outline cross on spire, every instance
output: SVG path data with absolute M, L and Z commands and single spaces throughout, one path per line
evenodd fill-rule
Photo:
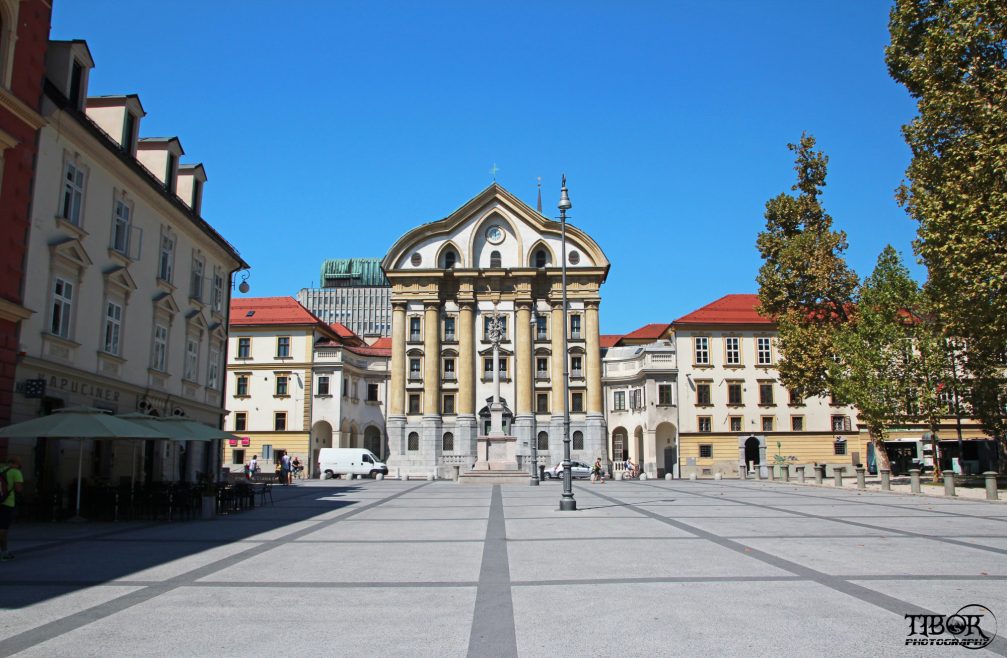
M 493 165 L 490 170 L 494 183 L 496 180 L 496 175 L 499 170 L 500 172 L 500 169 L 498 168 L 496 163 L 494 161 Z

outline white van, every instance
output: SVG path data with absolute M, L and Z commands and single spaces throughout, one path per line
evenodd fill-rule
M 355 448 L 322 448 L 319 452 L 318 470 L 322 479 L 326 479 L 338 476 L 357 475 L 373 477 L 379 473 L 388 475 L 388 468 L 376 455 L 367 449 Z

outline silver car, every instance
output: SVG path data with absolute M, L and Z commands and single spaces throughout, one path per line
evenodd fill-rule
M 575 461 L 571 461 L 571 474 L 572 478 L 589 478 L 591 474 L 591 465 L 583 462 Z M 545 469 L 546 477 L 550 479 L 556 478 L 561 479 L 563 476 L 563 464 L 559 463 L 551 469 Z

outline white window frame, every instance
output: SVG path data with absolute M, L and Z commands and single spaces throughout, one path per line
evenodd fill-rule
M 160 324 L 155 324 L 153 340 L 152 361 L 151 367 L 155 370 L 165 372 L 166 370 L 168 343 L 168 338 L 169 334 L 167 326 Z
M 81 228 L 84 211 L 84 205 L 88 174 L 87 170 L 75 161 L 69 159 L 64 163 L 59 216 L 76 227 Z
M 709 343 L 710 339 L 709 337 L 694 337 L 694 361 L 695 365 L 709 365 L 710 363 Z
M 202 302 L 203 296 L 203 282 L 205 270 L 205 263 L 203 257 L 195 253 L 193 255 L 190 275 L 189 298 Z
M 223 310 L 224 288 L 224 283 L 223 274 L 220 268 L 215 265 L 213 277 L 212 306 L 212 311 L 221 314 Z
M 172 282 L 175 251 L 176 239 L 169 231 L 162 231 L 158 266 L 158 278 L 168 283 Z
M 770 337 L 756 337 L 757 359 L 757 365 L 770 365 L 773 363 L 772 356 L 772 341 Z
M 276 344 L 276 358 L 290 358 L 291 346 L 292 342 L 290 336 L 278 336 Z M 281 345 L 285 346 L 284 350 L 281 350 Z
M 274 396 L 287 397 L 290 395 L 290 375 L 284 374 L 276 375 L 275 381 Z M 281 382 L 282 384 L 282 392 L 281 389 Z
M 613 411 L 627 411 L 626 402 L 626 391 L 615 391 L 613 401 Z
M 741 365 L 741 355 L 740 338 L 734 336 L 724 337 L 725 345 L 725 365 Z
M 113 203 L 112 231 L 110 247 L 114 250 L 128 257 L 130 248 L 130 235 L 132 227 L 132 204 L 123 198 L 117 197 Z
M 105 304 L 105 312 L 103 318 L 103 351 L 109 355 L 121 356 L 122 327 L 123 317 L 123 305 L 111 299 L 106 299 Z
M 317 379 L 316 390 L 316 396 L 329 396 L 331 388 L 330 375 L 319 375 Z M 323 384 L 324 386 L 324 392 L 323 389 Z
M 198 337 L 191 335 L 187 335 L 186 342 L 186 358 L 183 378 L 193 382 L 197 381 L 198 375 L 199 353 L 199 345 L 200 341 Z
M 51 289 L 52 293 L 52 300 L 50 306 L 50 316 L 49 329 L 52 334 L 67 339 L 71 339 L 73 332 L 74 292 L 77 282 L 58 275 L 54 277 Z M 58 327 L 54 327 L 58 313 Z M 69 294 L 66 293 L 69 286 Z
M 211 347 L 208 351 L 207 388 L 217 389 L 219 384 L 220 363 L 221 361 L 220 349 L 217 347 Z

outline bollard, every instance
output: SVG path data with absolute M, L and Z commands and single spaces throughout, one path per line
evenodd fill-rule
M 379 473 L 376 475 L 376 479 L 380 481 L 384 479 L 385 477 L 386 476 L 382 473 Z
M 995 471 L 987 471 L 983 473 L 985 479 L 987 500 L 998 500 L 997 477 L 998 473 Z
M 834 483 L 836 487 L 842 487 L 843 475 L 843 467 L 834 467 Z
M 815 465 L 814 470 L 815 482 L 819 485 L 823 484 L 824 477 L 825 473 L 825 465 Z
M 667 481 L 671 481 L 672 479 L 672 474 L 670 473 L 666 473 L 664 477 L 665 480 Z
M 789 465 L 784 464 L 780 467 L 781 471 L 782 479 L 785 483 L 790 481 Z
M 430 473 L 426 476 L 426 480 L 429 481 L 433 481 L 435 480 L 435 476 L 434 473 Z
M 920 482 L 920 469 L 910 469 L 909 471 L 911 482 L 911 493 L 917 494 L 921 493 Z
M 757 480 L 761 480 L 762 479 L 761 474 L 761 468 L 756 467 L 754 470 L 755 479 Z
M 952 497 L 956 496 L 955 487 L 955 477 L 953 472 L 950 473 L 946 472 L 943 474 L 944 490 L 945 496 L 949 496 Z
M 806 477 L 806 465 L 802 465 L 796 467 L 798 478 L 799 483 L 805 483 Z
M 697 475 L 694 471 L 693 473 L 690 473 L 689 478 L 692 481 L 696 481 L 697 479 Z
M 768 469 L 768 480 L 772 481 L 775 479 L 776 475 L 776 466 L 770 466 Z
M 642 481 L 646 481 L 648 478 L 647 474 L 645 472 L 641 472 L 638 479 Z
M 854 469 L 856 470 L 857 488 L 860 490 L 866 490 L 866 483 L 865 479 L 866 473 L 866 468 L 862 466 L 859 466 Z
M 748 478 L 748 472 L 747 467 L 743 464 L 739 464 L 738 468 L 739 474 L 739 479 L 744 480 Z
M 455 482 L 459 482 L 460 480 L 460 465 L 454 465 L 453 468 L 453 481 Z
M 714 480 L 718 481 L 722 479 L 722 474 L 719 472 L 717 472 L 714 476 Z
M 884 491 L 891 491 L 890 474 L 890 469 L 880 469 L 881 481 L 881 489 Z

